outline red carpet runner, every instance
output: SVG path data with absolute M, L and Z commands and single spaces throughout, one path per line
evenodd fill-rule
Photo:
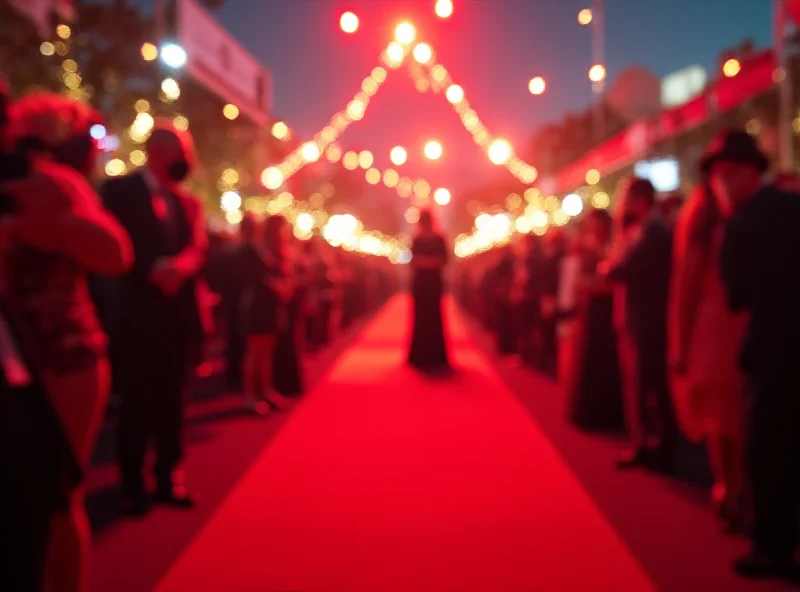
M 408 301 L 400 296 L 391 302 L 296 410 L 279 435 L 268 446 L 158 586 L 158 592 L 422 592 L 426 591 L 535 592 L 646 592 L 656 589 L 531 417 L 521 407 L 468 336 L 464 322 L 453 307 L 448 307 L 451 352 L 460 372 L 453 378 L 435 380 L 421 377 L 403 365 L 409 313 Z

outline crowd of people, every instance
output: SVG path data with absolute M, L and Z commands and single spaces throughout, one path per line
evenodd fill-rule
M 395 286 L 389 260 L 335 250 L 319 238 L 303 242 L 295 238 L 287 220 L 277 214 L 263 220 L 247 215 L 234 235 L 210 234 L 201 202 L 186 190 L 184 183 L 196 164 L 191 135 L 168 122 L 158 122 L 147 142 L 147 166 L 127 176 L 106 181 L 97 192 L 91 185 L 99 150 L 89 131 L 101 118 L 90 106 L 59 96 L 39 92 L 12 103 L 5 87 L 0 94 L 0 388 L 1 530 L 2 582 L 14 591 L 88 591 L 91 532 L 84 503 L 85 481 L 95 441 L 112 397 L 119 403 L 116 415 L 117 453 L 124 513 L 144 518 L 154 502 L 188 510 L 196 503 L 179 469 L 185 451 L 183 417 L 198 367 L 208 362 L 205 345 L 214 334 L 225 344 L 228 378 L 242 393 L 242 410 L 262 418 L 274 410 L 285 410 L 303 390 L 302 358 L 333 343 L 345 327 L 386 300 Z M 145 466 L 149 439 L 153 440 L 156 457 L 153 467 Z
M 769 162 L 752 137 L 738 130 L 722 132 L 708 148 L 699 166 L 702 180 L 686 201 L 675 195 L 660 199 L 649 180 L 628 177 L 618 190 L 615 216 L 604 210 L 591 210 L 573 225 L 551 229 L 543 236 L 527 235 L 503 247 L 469 258 L 457 269 L 453 287 L 458 298 L 495 336 L 498 352 L 514 364 L 527 363 L 561 382 L 567 394 L 566 411 L 570 421 L 581 430 L 626 430 L 629 445 L 617 462 L 620 469 L 638 467 L 668 473 L 674 472 L 679 438 L 705 443 L 714 482 L 711 493 L 713 504 L 728 531 L 752 535 L 752 552 L 735 563 L 735 570 L 744 577 L 796 576 L 797 506 L 800 496 L 800 405 L 797 360 L 800 343 L 800 269 L 795 262 L 800 249 L 800 195 L 796 176 L 787 173 L 768 179 Z

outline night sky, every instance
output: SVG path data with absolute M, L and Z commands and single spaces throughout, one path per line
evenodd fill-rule
M 428 41 L 492 133 L 503 136 L 521 149 L 537 127 L 586 106 L 592 97 L 587 72 L 591 64 L 591 31 L 577 24 L 577 14 L 588 0 L 453 0 L 455 10 L 451 19 L 441 20 L 433 15 L 434 0 L 230 0 L 216 16 L 273 74 L 274 116 L 285 119 L 300 138 L 310 139 L 337 110 L 343 109 L 377 62 L 378 55 L 392 37 L 394 25 L 403 17 L 416 23 L 420 39 Z M 716 70 L 718 52 L 750 36 L 760 48 L 771 44 L 771 2 L 764 0 L 606 0 L 606 41 L 609 81 L 629 65 L 638 64 L 661 76 L 695 63 Z M 402 173 L 459 190 L 486 177 L 493 169 L 442 95 L 417 93 L 405 69 L 394 71 L 371 103 L 365 118 L 350 128 L 341 141 L 345 148 L 373 150 L 377 167 L 389 166 L 389 148 L 400 143 L 409 149 L 409 161 Z M 439 138 L 445 146 L 445 157 L 434 165 L 421 159 L 422 146 L 427 138 Z M 348 9 L 360 16 L 360 29 L 353 35 L 346 35 L 339 29 L 339 16 Z M 533 98 L 526 89 L 529 78 L 544 75 L 549 85 L 545 95 Z M 135 0 L 143 5 L 152 5 L 152 0 Z

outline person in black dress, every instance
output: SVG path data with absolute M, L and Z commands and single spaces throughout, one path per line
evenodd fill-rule
M 291 271 L 293 289 L 290 298 L 285 304 L 285 323 L 279 328 L 274 357 L 274 372 L 273 385 L 276 391 L 284 396 L 293 397 L 299 396 L 303 391 L 303 386 L 301 360 L 301 345 L 303 338 L 301 331 L 305 328 L 306 302 L 311 286 L 311 268 L 300 255 L 300 247 L 298 239 L 290 239 L 289 259 L 288 266 Z
M 246 407 L 259 415 L 266 415 L 270 408 L 268 403 L 277 408 L 285 407 L 286 401 L 272 389 L 274 360 L 279 331 L 285 325 L 286 303 L 291 297 L 291 287 L 289 283 L 289 272 L 285 255 L 285 246 L 288 239 L 289 225 L 282 216 L 272 216 L 264 222 L 262 240 L 253 242 L 243 264 L 249 282 L 244 291 L 242 304 L 245 339 L 245 350 L 242 375 Z
M 609 257 L 612 228 L 612 219 L 606 210 L 597 209 L 589 213 L 582 231 L 581 270 L 578 285 L 578 307 L 572 322 L 573 329 L 572 333 L 574 357 L 570 371 L 568 413 L 571 422 L 579 428 L 587 430 L 620 430 L 623 426 L 623 413 L 619 366 L 612 318 L 613 306 L 611 285 L 605 279 L 598 276 L 598 266 Z
M 416 368 L 426 370 L 444 370 L 449 368 L 449 361 L 445 342 L 441 306 L 443 287 L 442 271 L 448 261 L 448 250 L 444 238 L 435 231 L 432 214 L 428 211 L 422 211 L 417 225 L 419 232 L 413 243 L 411 264 L 413 272 L 412 288 L 413 308 L 414 315 L 412 336 L 408 359 L 410 365 Z

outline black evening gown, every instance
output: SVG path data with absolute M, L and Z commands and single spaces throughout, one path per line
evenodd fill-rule
M 296 265 L 294 273 L 297 280 L 297 289 L 292 299 L 285 306 L 285 324 L 279 330 L 274 356 L 273 386 L 282 395 L 291 397 L 301 395 L 304 389 L 300 349 L 300 340 L 304 324 L 303 305 L 307 294 L 309 277 L 304 266 Z
M 595 293 L 587 295 L 579 310 L 574 334 L 575 358 L 574 370 L 575 376 L 568 398 L 568 416 L 573 425 L 586 431 L 620 431 L 624 428 L 622 394 L 616 344 L 616 336 L 613 325 L 613 301 L 610 293 Z M 592 260 L 584 263 L 590 271 L 596 268 L 597 261 Z
M 443 281 L 441 269 L 415 269 L 412 281 L 413 327 L 408 359 L 409 364 L 420 369 L 430 370 L 445 369 L 450 366 L 445 341 L 441 304 L 443 291 Z M 412 247 L 412 255 L 439 257 L 446 261 L 448 256 L 446 243 L 441 236 L 434 234 L 417 237 Z

